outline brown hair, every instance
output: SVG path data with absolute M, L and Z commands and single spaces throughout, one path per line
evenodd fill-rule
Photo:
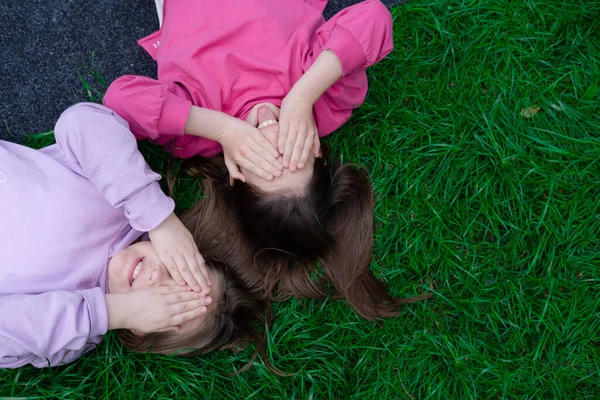
M 372 189 L 365 169 L 354 165 L 340 165 L 334 160 L 328 160 L 325 148 L 325 156 L 316 160 L 313 176 L 304 196 L 284 195 L 276 196 L 267 194 L 250 185 L 239 182 L 229 185 L 229 175 L 221 157 L 206 159 L 198 157 L 186 161 L 184 166 L 192 176 L 200 178 L 205 196 L 188 211 L 198 219 L 190 231 L 195 237 L 212 242 L 220 255 L 234 268 L 248 287 L 264 298 L 280 300 L 292 296 L 321 299 L 328 295 L 345 298 L 360 315 L 370 320 L 398 315 L 400 305 L 421 300 L 431 296 L 425 295 L 409 299 L 394 298 L 388 294 L 385 283 L 376 279 L 370 270 L 373 239 L 373 210 Z M 318 274 L 316 261 L 322 266 L 323 272 L 316 280 L 310 276 Z M 206 224 L 219 226 L 220 232 L 206 229 Z M 326 290 L 329 283 L 334 284 L 331 291 Z
M 120 330 L 116 331 L 117 336 L 127 349 L 137 352 L 148 352 L 168 354 L 175 354 L 181 356 L 192 356 L 204 354 L 214 351 L 228 349 L 241 350 L 250 342 L 255 343 L 256 349 L 248 364 L 235 373 L 239 373 L 248 369 L 259 353 L 270 370 L 277 372 L 270 364 L 265 354 L 266 332 L 260 332 L 255 326 L 257 321 L 264 326 L 271 323 L 271 317 L 270 306 L 266 301 L 255 298 L 244 285 L 225 264 L 213 258 L 205 256 L 206 264 L 211 273 L 212 278 L 220 282 L 220 294 L 213 293 L 215 309 L 210 311 L 201 328 L 192 330 L 183 334 L 170 332 L 156 332 L 139 336 L 128 330 Z

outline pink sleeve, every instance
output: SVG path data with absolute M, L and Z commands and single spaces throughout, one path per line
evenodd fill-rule
M 103 99 L 103 103 L 122 117 L 129 123 L 131 131 L 139 137 L 156 139 L 160 136 L 180 136 L 184 134 L 184 128 L 192 104 L 186 97 L 183 89 L 174 82 L 164 83 L 145 77 L 128 75 L 117 79 L 109 87 Z
M 326 22 L 317 32 L 318 42 L 323 44 L 321 50 L 331 50 L 336 54 L 342 63 L 344 77 L 359 70 L 364 70 L 368 67 L 378 62 L 393 50 L 392 19 L 389 10 L 378 0 L 367 0 L 342 10 Z
M 122 208 L 131 226 L 141 232 L 148 232 L 162 223 L 174 210 L 174 201 L 164 194 L 158 183 L 161 177 L 150 169 L 137 147 L 137 142 L 127 126 L 127 122 L 106 107 L 92 103 L 80 103 L 69 108 L 60 117 L 54 130 L 57 143 L 66 162 L 73 171 L 89 180 L 114 208 Z
M 334 16 L 319 28 L 316 33 L 317 39 L 312 48 L 312 53 L 303 66 L 304 72 L 308 69 L 323 50 L 330 50 L 334 52 L 341 62 L 344 76 L 328 89 L 314 105 L 315 118 L 320 137 L 326 136 L 339 128 L 350 118 L 352 111 L 360 106 L 364 101 L 368 87 L 366 68 L 378 62 L 393 50 L 392 25 L 391 15 L 385 6 L 378 0 L 367 0 L 347 8 Z
M 0 298 L 0 332 L 0 368 L 14 368 L 29 364 L 39 367 L 55 366 L 71 362 L 102 341 L 102 337 L 108 330 L 108 317 L 104 294 L 100 287 L 76 292 L 54 291 L 36 295 L 10 295 Z

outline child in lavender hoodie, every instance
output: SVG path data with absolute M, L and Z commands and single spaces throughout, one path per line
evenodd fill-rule
M 149 169 L 138 149 L 127 123 L 106 107 L 96 104 L 84 103 L 73 106 L 62 114 L 55 127 L 56 144 L 38 151 L 0 140 L 0 368 L 10 368 L 30 364 L 38 367 L 53 366 L 72 361 L 101 342 L 102 336 L 112 329 L 123 329 L 131 337 L 155 336 L 153 352 L 173 352 L 182 348 L 215 349 L 231 338 L 219 333 L 218 323 L 210 322 L 214 313 L 225 314 L 219 304 L 224 292 L 232 290 L 225 282 L 223 271 L 211 264 L 209 273 L 190 233 L 173 213 L 174 203 L 159 187 L 160 176 Z M 138 241 L 144 232 L 149 232 L 150 241 Z M 182 275 L 189 285 L 180 284 Z M 171 265 L 176 273 L 170 272 L 166 265 Z M 170 343 L 161 347 L 160 341 Z

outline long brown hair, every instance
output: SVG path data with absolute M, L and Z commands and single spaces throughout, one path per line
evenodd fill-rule
M 202 323 L 201 327 L 183 334 L 170 332 L 155 332 L 139 336 L 128 330 L 116 330 L 116 335 L 127 349 L 137 352 L 148 352 L 168 354 L 175 354 L 181 356 L 192 356 L 206 354 L 213 351 L 229 349 L 240 350 L 253 342 L 255 346 L 255 351 L 247 365 L 235 373 L 240 373 L 249 368 L 259 353 L 269 369 L 277 373 L 279 372 L 270 365 L 266 352 L 266 330 L 261 331 L 256 327 L 257 323 L 266 328 L 272 321 L 270 306 L 268 302 L 256 298 L 225 264 L 211 257 L 205 256 L 206 265 L 210 272 L 213 280 L 219 281 L 220 293 L 210 293 L 215 298 L 216 309 L 210 311 L 207 317 Z
M 372 189 L 365 169 L 354 165 L 341 165 L 328 157 L 325 149 L 324 156 L 316 161 L 313 175 L 305 196 L 275 196 L 266 194 L 248 184 L 236 182 L 231 187 L 227 170 L 221 157 L 206 159 L 198 157 L 187 160 L 183 166 L 191 175 L 201 180 L 204 195 L 188 212 L 195 217 L 196 222 L 184 221 L 194 236 L 214 244 L 214 250 L 236 270 L 247 286 L 263 298 L 280 300 L 292 296 L 322 299 L 328 295 L 345 298 L 360 315 L 370 320 L 398 315 L 400 305 L 421 300 L 431 296 L 425 295 L 407 299 L 398 299 L 389 295 L 385 283 L 376 279 L 370 270 L 373 240 L 373 206 Z M 206 225 L 220 226 L 217 230 L 205 230 Z M 319 275 L 316 261 L 324 271 Z

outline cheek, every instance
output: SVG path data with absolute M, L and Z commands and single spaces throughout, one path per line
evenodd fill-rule
M 127 253 L 124 249 L 114 255 L 109 261 L 108 270 L 108 278 L 109 292 L 121 292 L 122 290 L 120 283 L 122 277 L 124 273 L 123 271 L 126 258 L 127 260 Z
M 113 274 L 118 274 L 122 268 L 123 265 L 126 258 L 126 250 L 123 250 L 118 252 L 110 259 L 109 264 L 109 273 Z

